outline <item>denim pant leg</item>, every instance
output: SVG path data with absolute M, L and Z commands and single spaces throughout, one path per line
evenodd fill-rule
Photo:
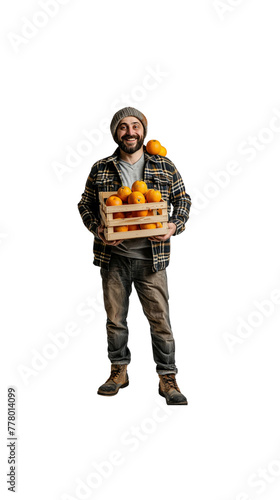
M 149 322 L 150 326 L 153 353 L 153 357 L 156 364 L 156 370 L 159 374 L 174 373 L 178 372 L 175 362 L 175 343 L 170 323 L 168 299 L 169 299 L 168 291 L 166 270 L 154 272 L 149 268 L 140 263 L 138 272 L 134 276 L 134 284 L 145 314 Z
M 128 332 L 127 318 L 129 303 L 129 298 L 132 288 L 129 269 L 125 268 L 122 263 L 118 265 L 117 259 L 111 258 L 110 266 L 110 270 L 101 269 L 102 282 L 104 302 L 104 306 L 107 314 L 106 329 L 107 327 L 108 356 L 112 364 L 129 364 L 131 360 L 131 354 L 127 344 L 129 331 Z

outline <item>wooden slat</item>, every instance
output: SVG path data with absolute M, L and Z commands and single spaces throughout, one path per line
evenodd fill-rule
M 153 203 L 131 204 L 127 204 L 116 206 L 106 206 L 105 204 L 104 211 L 106 214 L 118 212 L 126 212 L 143 210 L 147 210 L 158 209 L 167 210 L 166 206 L 166 202 L 162 201 L 162 202 Z
M 154 216 L 139 217 L 131 218 L 126 218 L 112 219 L 111 221 L 107 220 L 105 224 L 109 227 L 119 226 L 126 225 L 140 224 L 158 222 L 164 222 L 168 220 L 164 215 L 158 215 Z
M 105 237 L 108 241 L 112 241 L 122 239 L 127 239 L 144 237 L 148 237 L 167 234 L 168 230 L 166 228 L 148 229 L 132 231 L 118 232 L 109 233 L 107 229 L 107 227 L 104 231 Z
M 107 220 L 105 215 L 102 209 L 100 209 L 100 212 L 102 220 L 105 226 L 107 225 Z

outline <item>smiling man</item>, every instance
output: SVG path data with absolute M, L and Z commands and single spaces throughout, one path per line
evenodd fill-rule
M 140 121 L 135 118 L 130 116 L 121 120 L 117 129 L 117 142 L 120 146 L 121 150 L 120 156 L 129 160 L 130 164 L 132 160 L 131 155 L 136 152 L 140 150 L 142 156 L 143 152 L 144 132 L 143 126 Z M 124 154 L 127 153 L 127 155 Z
M 120 388 L 126 387 L 129 383 L 127 367 L 131 360 L 131 355 L 128 345 L 128 333 L 127 318 L 130 296 L 133 283 L 150 326 L 153 355 L 159 377 L 159 392 L 169 405 L 187 405 L 187 398 L 180 392 L 175 376 L 178 371 L 175 362 L 175 344 L 169 316 L 168 291 L 166 269 L 169 263 L 171 236 L 180 234 L 185 228 L 185 224 L 188 219 L 191 202 L 190 196 L 186 193 L 183 181 L 176 167 L 168 158 L 147 153 L 144 142 L 147 132 L 147 119 L 138 109 L 127 107 L 118 111 L 113 117 L 110 128 L 113 138 L 119 146 L 112 155 L 99 161 L 93 165 L 78 207 L 85 226 L 94 234 L 94 264 L 101 267 L 101 273 L 104 296 L 104 304 L 107 315 L 107 332 L 108 356 L 111 362 L 111 374 L 107 381 L 99 387 L 98 394 L 108 396 L 116 395 Z M 109 242 L 105 239 L 103 226 L 100 219 L 98 193 L 102 191 L 117 191 L 121 185 L 131 186 L 135 180 L 145 180 L 149 190 L 155 188 L 161 191 L 163 199 L 167 201 L 169 214 L 168 233 L 162 236 L 121 240 Z M 171 205 L 174 209 L 170 215 Z

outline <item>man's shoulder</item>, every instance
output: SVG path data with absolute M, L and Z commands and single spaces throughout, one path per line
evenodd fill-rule
M 168 157 L 164 157 L 159 155 L 152 155 L 148 153 L 145 150 L 145 163 L 151 164 L 155 173 L 158 171 L 158 172 L 165 171 L 171 173 L 173 173 L 176 169 L 175 165 Z

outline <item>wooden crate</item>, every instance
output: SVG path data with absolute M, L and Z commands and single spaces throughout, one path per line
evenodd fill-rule
M 119 206 L 106 206 L 106 200 L 109 196 L 118 194 L 115 190 L 108 192 L 100 192 L 99 195 L 101 217 L 104 225 L 104 235 L 107 240 L 110 241 L 122 239 L 131 239 L 143 237 L 148 237 L 167 234 L 168 230 L 168 223 L 167 202 L 162 200 L 158 202 L 138 204 L 126 204 Z M 162 228 L 150 229 L 143 229 L 121 232 L 115 232 L 114 227 L 118 226 L 138 224 L 145 224 L 150 222 L 161 222 L 163 226 Z M 140 211 L 141 210 L 153 210 L 153 215 L 142 217 L 137 217 L 117 219 L 113 219 L 113 214 L 119 212 L 123 213 L 128 212 Z M 158 215 L 156 210 L 161 210 L 162 214 Z

